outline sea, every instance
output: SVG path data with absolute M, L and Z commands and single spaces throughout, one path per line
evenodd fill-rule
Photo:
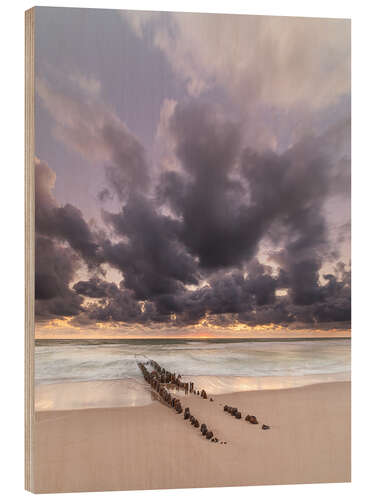
M 144 382 L 137 364 L 139 360 L 153 359 L 168 370 L 180 374 L 183 380 L 192 380 L 197 388 L 203 388 L 211 395 L 253 390 L 285 389 L 326 382 L 349 381 L 351 376 L 351 340 L 347 338 L 303 339 L 138 339 L 64 340 L 58 339 L 36 340 L 35 355 L 35 410 L 40 411 L 131 406 L 145 406 L 153 401 L 148 385 Z

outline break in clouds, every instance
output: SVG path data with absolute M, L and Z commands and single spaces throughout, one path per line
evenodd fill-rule
M 199 52 L 197 44 L 205 44 L 198 25 L 187 38 L 186 23 L 191 16 L 150 17 L 130 13 L 120 20 L 121 29 L 129 31 L 137 43 L 146 42 L 169 64 L 173 77 L 185 91 L 180 99 L 163 99 L 151 149 L 128 126 L 113 107 L 105 104 L 102 86 L 82 77 L 60 78 L 67 83 L 54 87 L 47 77 L 39 75 L 38 86 L 39 105 L 53 121 L 53 140 L 78 158 L 98 177 L 96 197 L 97 210 L 94 217 L 83 209 L 78 198 L 74 204 L 57 201 L 54 186 L 59 181 L 53 167 L 42 158 L 36 160 L 36 313 L 38 322 L 67 317 L 73 326 L 120 323 L 154 328 L 191 327 L 205 321 L 213 327 L 272 325 L 294 328 L 350 328 L 351 295 L 349 246 L 350 162 L 350 117 L 346 68 L 348 54 L 342 44 L 348 35 L 345 22 L 335 21 L 333 31 L 324 21 L 318 48 L 310 45 L 319 20 L 294 34 L 300 45 L 297 60 L 290 52 L 295 20 L 276 53 L 269 53 L 269 61 L 249 50 L 247 65 L 238 70 L 228 54 L 214 59 L 212 39 Z M 232 39 L 231 23 L 239 23 L 244 34 L 248 23 L 257 27 L 253 36 L 264 41 L 264 48 L 273 47 L 265 19 L 218 16 L 216 29 L 226 27 L 222 37 Z M 202 15 L 202 24 L 208 18 L 211 31 L 214 17 Z M 281 25 L 274 21 L 273 39 Z M 326 62 L 327 74 L 322 70 L 320 56 Z M 242 43 L 252 44 L 252 35 Z

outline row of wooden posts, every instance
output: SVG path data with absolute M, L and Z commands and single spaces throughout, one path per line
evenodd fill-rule
M 182 382 L 180 374 L 172 373 L 166 370 L 162 367 L 154 360 L 150 360 L 145 364 L 149 363 L 156 372 L 159 383 L 163 384 L 167 384 L 179 390 L 184 390 L 185 394 L 192 393 L 202 397 L 203 399 L 207 399 L 207 393 L 203 388 L 201 391 L 194 389 L 194 382 Z
M 178 398 L 173 396 L 166 387 L 180 389 L 184 390 L 186 395 L 190 392 L 198 395 L 207 400 L 207 394 L 205 390 L 197 391 L 194 387 L 194 382 L 181 382 L 181 375 L 177 375 L 168 371 L 163 368 L 154 360 L 150 360 L 144 363 L 138 362 L 137 364 L 141 371 L 145 380 L 149 383 L 151 387 L 160 396 L 160 401 L 166 404 L 175 410 L 180 415 L 184 410 L 184 419 L 189 421 L 194 428 L 200 428 L 202 435 L 212 442 L 226 444 L 226 442 L 221 441 L 216 437 L 214 437 L 213 432 L 209 430 L 205 423 L 200 424 L 197 418 L 190 414 L 190 409 L 187 407 L 183 410 L 181 402 Z M 153 370 L 149 371 L 146 366 L 150 365 Z
M 172 395 L 167 388 L 171 388 L 184 391 L 186 395 L 192 393 L 202 397 L 204 399 L 209 399 L 206 392 L 203 388 L 201 391 L 194 389 L 194 382 L 182 382 L 180 374 L 172 373 L 166 370 L 155 361 L 151 359 L 146 362 L 137 362 L 138 366 L 142 372 L 145 380 L 149 383 L 151 387 L 159 396 L 159 400 L 174 409 L 179 414 L 184 413 L 184 419 L 189 420 L 192 426 L 196 428 L 200 428 L 202 435 L 212 442 L 219 442 L 226 445 L 226 441 L 219 441 L 207 427 L 205 423 L 200 424 L 198 420 L 192 415 L 188 407 L 183 408 L 180 399 Z M 238 408 L 225 405 L 223 410 L 237 419 L 242 419 L 242 415 Z M 257 418 L 253 415 L 247 415 L 244 420 L 252 424 L 258 424 Z M 263 424 L 262 430 L 270 429 L 270 426 Z M 151 366 L 150 372 L 146 366 Z M 211 397 L 209 401 L 214 401 Z
M 240 411 L 238 411 L 238 408 L 225 405 L 223 409 L 224 409 L 224 411 L 233 416 L 237 419 L 241 419 L 242 415 Z M 245 418 L 245 422 L 246 421 L 252 424 L 257 424 L 259 423 L 256 417 L 256 416 L 248 414 Z M 266 430 L 270 429 L 270 426 L 263 424 L 262 426 L 262 430 Z

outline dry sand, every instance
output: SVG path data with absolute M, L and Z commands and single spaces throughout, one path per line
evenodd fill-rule
M 142 407 L 37 412 L 35 426 L 35 449 L 33 457 L 34 479 L 33 492 L 60 492 L 229 486 L 331 482 L 350 482 L 350 382 L 336 382 L 309 386 L 292 389 L 245 392 L 214 396 L 213 403 L 193 395 L 181 398 L 183 407 L 189 406 L 192 414 L 207 425 L 224 444 L 210 443 L 180 415 L 158 402 Z M 253 425 L 233 417 L 223 411 L 224 404 L 238 407 L 243 416 L 249 413 L 257 416 L 260 425 Z M 270 425 L 271 430 L 260 430 L 263 423 Z

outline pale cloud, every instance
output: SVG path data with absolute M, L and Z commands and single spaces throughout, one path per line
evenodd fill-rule
M 303 103 L 313 109 L 328 105 L 338 97 L 350 93 L 350 20 L 301 18 L 175 13 L 168 14 L 135 12 L 127 12 L 124 17 L 139 37 L 151 37 L 155 46 L 163 51 L 175 73 L 183 80 L 190 95 L 197 96 L 207 89 L 217 85 L 224 87 L 241 105 L 248 109 L 256 99 L 270 106 L 285 107 Z
M 38 79 L 37 84 L 37 92 L 43 104 L 55 121 L 55 136 L 70 149 L 79 153 L 89 162 L 99 162 L 105 165 L 107 180 L 121 200 L 125 198 L 129 190 L 140 189 L 146 189 L 148 184 L 148 167 L 144 148 L 135 136 L 130 132 L 125 123 L 121 121 L 117 115 L 96 96 L 88 93 L 84 95 L 73 88 L 69 91 L 62 92 L 50 86 L 46 80 Z
M 174 113 L 178 101 L 171 99 L 165 99 L 162 104 L 160 111 L 160 117 L 155 136 L 154 150 L 159 162 L 162 171 L 169 170 L 179 170 L 179 165 L 175 153 L 175 140 L 170 128 L 170 120 Z
M 156 17 L 160 15 L 160 12 L 140 11 L 119 11 L 120 16 L 125 20 L 130 23 L 135 34 L 141 38 L 143 35 L 143 31 L 146 25 Z
M 91 95 L 96 96 L 100 95 L 101 87 L 101 82 L 93 77 L 85 75 L 76 72 L 69 76 L 71 82 L 78 85 L 81 89 Z
M 72 91 L 71 93 L 62 92 L 52 87 L 45 79 L 37 79 L 37 92 L 43 104 L 55 121 L 55 128 L 54 132 L 56 137 L 70 148 L 81 154 L 86 159 L 92 161 L 109 161 L 111 157 L 111 149 L 103 137 L 102 131 L 106 123 L 110 123 L 127 133 L 127 129 L 120 121 L 106 106 L 97 99 L 90 95 L 84 97 Z

